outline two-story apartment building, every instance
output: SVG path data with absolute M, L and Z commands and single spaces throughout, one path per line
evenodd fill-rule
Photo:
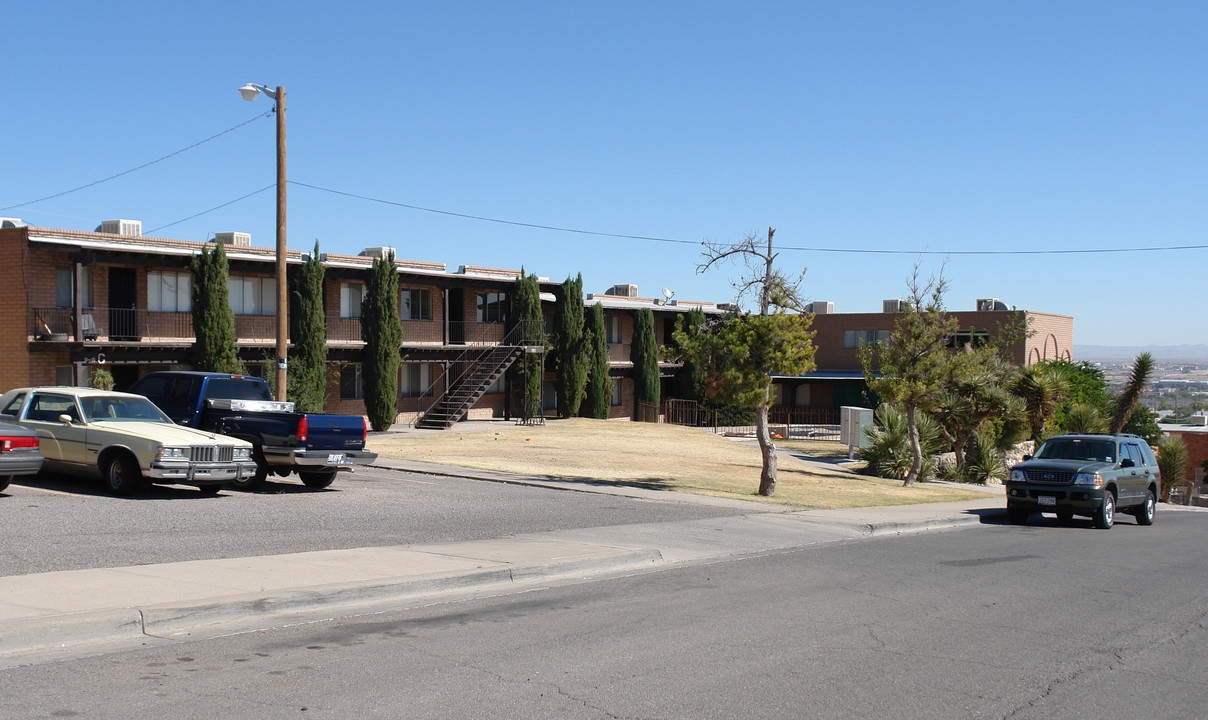
M 141 236 L 141 223 L 129 220 L 106 222 L 95 232 L 30 227 L 10 219 L 0 227 L 0 250 L 13 268 L 9 281 L 0 285 L 0 304 L 11 319 L 0 328 L 0 349 L 7 361 L 0 366 L 0 388 L 49 384 L 86 384 L 93 368 L 103 362 L 121 390 L 149 371 L 189 367 L 193 341 L 191 260 L 207 243 Z M 453 273 L 442 264 L 401 260 L 395 255 L 400 288 L 399 306 L 403 336 L 399 407 L 399 422 L 414 422 L 487 350 L 508 344 L 509 293 L 520 271 L 461 266 Z M 327 410 L 338 413 L 363 414 L 361 308 L 368 272 L 374 257 L 384 257 L 392 248 L 375 247 L 356 255 L 324 254 L 328 361 Z M 274 356 L 276 320 L 275 249 L 253 246 L 245 233 L 220 233 L 216 240 L 224 243 L 230 267 L 229 292 L 240 356 L 253 372 Z M 659 344 L 669 343 L 673 319 L 690 306 L 639 298 L 626 287 L 626 293 L 588 296 L 604 305 L 609 331 L 611 370 L 615 383 L 613 417 L 629 417 L 633 412 L 630 348 L 633 315 L 639 307 L 650 307 L 656 313 Z M 503 417 L 513 413 L 506 380 L 502 375 L 475 397 L 465 416 L 472 418 Z M 551 313 L 557 283 L 538 279 L 543 302 Z M 306 258 L 302 252 L 287 253 L 288 281 Z M 669 376 L 675 368 L 666 364 L 663 371 Z M 716 311 L 711 303 L 693 304 Z
M 774 378 L 775 405 L 790 408 L 810 408 L 831 413 L 837 423 L 839 407 L 866 405 L 864 371 L 858 356 L 859 348 L 887 338 L 904 307 L 903 300 L 885 300 L 880 313 L 836 313 L 831 302 L 816 302 L 812 304 L 816 370 L 801 376 Z M 1073 318 L 1069 316 L 1009 308 L 998 299 L 978 300 L 975 310 L 949 311 L 949 315 L 957 319 L 959 328 L 952 342 L 954 346 L 1009 330 L 1016 335 L 1009 347 L 1010 359 L 1016 364 L 1023 366 L 1046 360 L 1070 359 L 1073 340 Z

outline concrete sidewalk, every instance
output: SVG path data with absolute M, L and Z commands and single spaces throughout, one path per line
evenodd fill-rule
M 614 526 L 535 533 L 484 541 L 323 551 L 271 556 L 209 560 L 0 577 L 0 666 L 85 654 L 99 644 L 125 646 L 279 626 L 326 617 L 383 610 L 474 593 L 496 593 L 599 576 L 648 571 L 680 563 L 710 561 L 875 536 L 976 524 L 1003 514 L 1001 493 L 966 502 L 842 510 L 801 510 L 784 506 L 545 478 L 531 478 L 398 461 L 382 461 L 380 467 L 628 496 L 667 502 L 691 502 L 736 507 L 744 513 L 703 520 Z

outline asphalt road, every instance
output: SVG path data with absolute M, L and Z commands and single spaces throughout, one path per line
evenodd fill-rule
M 179 718 L 702 718 L 871 717 L 918 718 L 1203 718 L 1208 696 L 1201 674 L 1208 658 L 1206 597 L 1208 516 L 1169 511 L 1151 529 L 1124 522 L 1108 532 L 1036 517 L 1028 527 L 987 524 L 960 530 L 862 540 L 515 594 L 176 644 L 0 672 L 0 717 Z
M 65 477 L 20 478 L 0 494 L 0 515 L 4 552 L 0 554 L 0 575 L 6 575 L 348 548 L 497 538 L 518 533 L 692 519 L 737 514 L 742 511 L 685 502 L 646 500 L 579 492 L 560 492 L 523 486 L 378 470 L 360 470 L 354 474 L 343 474 L 328 490 L 312 491 L 293 478 L 270 482 L 264 491 L 249 494 L 226 490 L 211 498 L 187 486 L 157 486 L 132 498 L 113 498 L 98 484 Z

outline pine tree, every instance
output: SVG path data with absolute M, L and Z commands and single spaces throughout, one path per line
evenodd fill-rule
M 613 380 L 609 374 L 609 362 L 606 332 L 602 304 L 596 302 L 587 309 L 584 335 L 589 349 L 589 368 L 586 386 L 586 397 L 581 409 L 586 418 L 607 419 L 609 415 L 613 390 Z
M 705 381 L 705 374 L 699 364 L 690 357 L 685 357 L 680 368 L 675 375 L 675 398 L 699 402 L 702 400 Z M 698 307 L 690 310 L 686 314 L 679 317 L 676 324 L 677 330 L 685 333 L 689 338 L 693 338 L 703 330 L 706 322 L 703 310 Z
M 660 386 L 658 356 L 658 345 L 655 338 L 654 319 L 651 308 L 642 308 L 635 313 L 634 332 L 631 350 L 635 388 L 635 402 L 649 403 L 657 409 L 660 401 Z
M 326 339 L 327 331 L 324 307 L 324 283 L 325 269 L 320 259 L 319 244 L 316 239 L 314 251 L 300 269 L 294 294 L 297 310 L 292 316 L 294 326 L 291 332 L 295 342 L 288 380 L 288 396 L 296 405 L 298 411 L 320 413 L 324 410 L 326 390 Z
M 230 304 L 228 285 L 229 267 L 223 244 L 217 243 L 212 253 L 203 247 L 200 255 L 194 255 L 189 266 L 193 277 L 192 302 L 192 316 L 195 339 L 193 350 L 193 365 L 195 369 L 203 371 L 243 374 L 245 369 L 237 354 L 234 314 Z
M 569 278 L 562 284 L 555 310 L 552 342 L 557 374 L 556 384 L 558 411 L 561 417 L 565 418 L 577 415 L 584 396 L 587 377 L 587 348 L 584 335 L 584 309 L 582 291 L 582 278 L 580 273 L 574 280 Z
M 397 418 L 401 358 L 402 330 L 400 322 L 398 278 L 393 251 L 385 258 L 375 258 L 366 283 L 366 296 L 362 304 L 361 332 L 365 342 L 363 367 L 364 399 L 367 415 L 374 430 L 381 431 L 388 429 Z
M 536 275 L 525 275 L 522 267 L 521 275 L 514 282 L 512 290 L 510 328 L 521 327 L 518 343 L 528 346 L 544 346 L 543 320 L 540 303 L 540 293 Z M 520 404 L 522 420 L 527 420 L 540 414 L 543 367 L 543 354 L 526 352 L 518 362 L 514 363 L 510 371 L 517 400 Z

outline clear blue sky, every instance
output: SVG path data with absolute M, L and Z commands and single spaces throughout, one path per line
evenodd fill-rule
M 701 240 L 731 241 L 775 226 L 777 245 L 799 248 L 909 251 L 893 255 L 788 250 L 779 257 L 784 269 L 808 267 L 804 293 L 846 312 L 879 311 L 882 298 L 901 297 L 919 251 L 1115 249 L 1208 244 L 1208 4 L 1201 2 L 700 2 L 64 3 L 13 3 L 5 13 L 2 208 L 110 177 L 193 144 L 270 110 L 270 101 L 243 102 L 235 90 L 246 81 L 287 87 L 289 180 L 406 205 L 539 225 L 681 240 L 686 244 L 612 238 L 518 227 L 371 202 L 290 184 L 289 248 L 348 253 L 385 244 L 413 260 L 527 269 L 557 281 L 581 271 L 588 293 L 631 281 L 649 298 L 668 286 L 682 299 L 731 300 L 735 266 L 696 275 Z M 1201 301 L 1208 249 L 1076 255 L 948 256 L 949 308 L 971 309 L 979 297 L 997 297 L 1020 308 L 1074 315 L 1076 344 L 1172 344 L 1208 342 L 1208 317 Z M 256 245 L 274 244 L 274 195 L 271 189 L 184 222 L 176 222 L 269 186 L 274 182 L 274 122 L 268 116 L 145 169 L 60 197 L 0 211 L 39 226 L 92 230 L 102 219 L 134 218 L 155 235 L 203 241 L 219 231 L 249 231 Z M 939 271 L 945 255 L 923 255 L 923 273 Z

